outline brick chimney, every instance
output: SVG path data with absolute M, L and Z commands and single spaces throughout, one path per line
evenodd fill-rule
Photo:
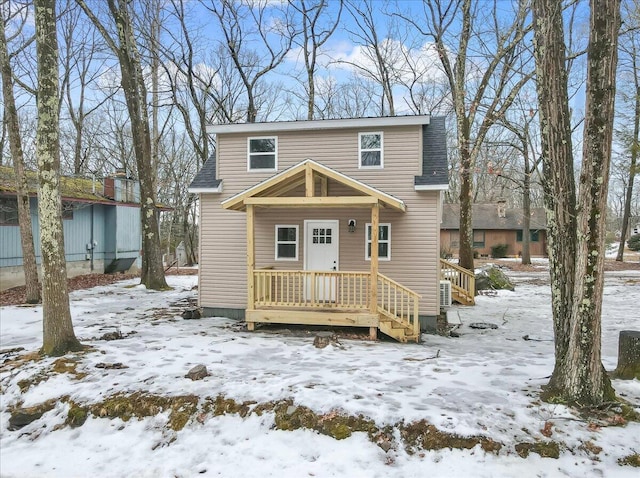
M 497 201 L 497 207 L 498 217 L 501 218 L 505 218 L 506 216 L 506 200 L 503 198 L 499 198 Z

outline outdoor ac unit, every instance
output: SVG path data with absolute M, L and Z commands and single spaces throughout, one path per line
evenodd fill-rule
M 452 303 L 451 292 L 451 282 L 447 280 L 440 280 L 440 307 L 450 307 Z

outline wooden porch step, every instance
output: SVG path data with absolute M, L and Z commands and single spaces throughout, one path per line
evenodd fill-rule
M 465 305 L 475 305 L 475 298 L 472 297 L 466 294 L 463 294 L 458 291 L 452 288 L 452 292 L 451 297 L 453 302 L 454 301 L 460 304 Z
M 381 332 L 398 341 L 402 343 L 413 342 L 419 342 L 420 337 L 408 332 L 405 327 L 401 328 L 395 328 L 391 327 L 389 321 L 380 321 L 378 328 Z
M 413 328 L 410 324 L 404 321 L 390 312 L 380 308 L 378 310 L 380 319 L 378 327 L 381 332 L 402 343 L 411 342 L 419 342 L 420 337 L 419 334 L 414 336 Z

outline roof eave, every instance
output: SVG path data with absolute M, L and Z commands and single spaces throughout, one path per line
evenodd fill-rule
M 417 191 L 446 191 L 450 188 L 448 184 L 435 184 L 433 185 L 414 185 L 414 190 Z
M 376 128 L 390 126 L 399 126 L 422 125 L 429 124 L 430 120 L 430 115 L 413 115 L 409 116 L 397 116 L 366 118 L 339 119 L 323 120 L 299 121 L 255 123 L 240 123 L 207 125 L 206 130 L 208 134 L 233 133 L 260 133 L 288 131 L 323 130 L 327 129 L 362 128 Z
M 223 183 L 224 182 L 220 181 L 219 185 L 215 187 L 198 187 L 188 188 L 187 191 L 192 194 L 211 193 L 222 193 L 223 191 Z

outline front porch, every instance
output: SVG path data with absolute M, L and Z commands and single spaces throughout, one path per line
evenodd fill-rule
M 419 295 L 398 283 L 378 272 L 375 276 L 370 272 L 279 270 L 263 269 L 253 271 L 253 295 L 250 299 L 251 307 L 247 309 L 245 316 L 249 330 L 253 330 L 256 323 L 283 323 L 309 325 L 368 327 L 372 339 L 376 339 L 378 330 L 401 342 L 419 341 L 420 334 L 419 311 Z
M 401 342 L 420 341 L 419 309 L 420 295 L 379 272 L 380 222 L 380 210 L 384 208 L 402 214 L 407 210 L 403 201 L 311 160 L 306 160 L 224 201 L 221 206 L 226 209 L 246 212 L 247 262 L 247 303 L 245 318 L 249 330 L 253 330 L 256 323 L 287 323 L 291 324 L 368 327 L 372 338 L 377 337 L 378 330 Z M 345 211 L 369 210 L 370 246 L 367 271 L 339 270 L 340 257 L 338 252 L 340 241 L 338 220 L 310 221 L 304 220 L 304 256 L 304 269 L 256 268 L 256 232 L 257 210 L 295 210 L 294 215 L 300 220 L 309 216 L 304 211 L 320 210 Z M 329 195 L 330 191 L 339 191 L 338 195 Z M 315 255 L 311 256 L 310 249 L 315 249 Z

